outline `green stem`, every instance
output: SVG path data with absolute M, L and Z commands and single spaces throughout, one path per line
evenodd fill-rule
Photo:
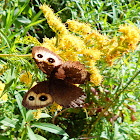
M 107 106 L 101 113 L 98 118 L 94 123 L 92 127 L 88 133 L 88 136 L 97 123 L 101 118 L 104 114 L 107 109 L 111 106 L 114 101 L 115 103 L 115 101 L 120 95 L 120 94 L 124 92 L 124 90 L 129 86 L 127 85 L 131 85 L 130 84 L 136 77 L 140 72 L 140 70 L 138 70 L 133 76 L 122 90 L 115 96 L 114 100 L 110 102 Z
M 0 54 L 0 57 L 32 57 L 32 55 L 31 54 L 21 55 L 9 54 Z

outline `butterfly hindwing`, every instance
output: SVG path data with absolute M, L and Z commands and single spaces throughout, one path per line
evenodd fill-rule
M 63 80 L 60 80 L 59 79 L 51 81 L 51 92 L 53 93 L 53 97 L 56 103 L 57 103 L 64 107 L 69 107 L 73 108 L 78 107 L 82 107 L 83 102 L 84 103 L 86 96 L 82 89 L 70 83 L 68 83 Z
M 29 109 L 36 109 L 41 108 L 53 103 L 53 99 L 50 93 L 49 86 L 49 81 L 44 81 L 42 82 L 41 82 L 36 85 L 27 92 L 24 96 L 22 103 L 23 106 Z
M 22 102 L 23 106 L 29 109 L 36 109 L 44 107 L 49 105 L 53 103 L 54 101 L 64 107 L 69 107 L 73 108 L 77 107 L 81 107 L 85 100 L 86 96 L 82 90 L 81 88 L 77 87 L 76 86 L 69 83 L 67 83 L 62 80 L 51 80 L 49 81 L 44 81 L 39 83 L 28 91 L 25 95 Z
M 90 80 L 90 75 L 88 71 L 86 69 L 84 65 L 85 64 L 82 64 L 78 61 L 73 61 L 75 62 L 69 61 L 64 62 L 61 66 L 60 66 L 55 74 L 55 77 L 59 79 L 65 80 L 67 82 L 77 84 L 82 84 Z

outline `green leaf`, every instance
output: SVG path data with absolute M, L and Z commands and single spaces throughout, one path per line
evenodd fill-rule
M 6 117 L 0 121 L 0 123 L 1 123 L 5 126 L 7 126 L 15 128 L 15 127 L 17 120 L 12 120 Z
M 33 120 L 33 111 L 35 110 L 29 110 L 26 114 L 26 121 L 29 122 Z
M 24 5 L 20 8 L 16 15 L 13 19 L 12 22 L 13 20 L 12 24 L 22 12 L 28 4 L 29 2 L 29 0 L 27 0 Z
M 22 18 L 17 18 L 17 22 L 18 21 L 25 24 L 28 24 L 32 21 L 23 16 Z
M 8 89 L 13 83 L 15 79 L 11 79 L 5 86 L 4 90 L 0 97 L 2 97 Z
M 37 139 L 38 140 L 47 140 L 47 139 L 39 135 L 35 134 L 35 135 Z
M 68 136 L 68 134 L 61 128 L 53 124 L 47 123 L 33 123 L 32 126 L 35 127 L 40 128 L 40 129 L 48 131 L 52 133 L 61 135 Z
M 16 100 L 18 104 L 18 106 L 22 115 L 24 120 L 26 121 L 26 110 L 22 105 L 22 98 L 20 94 L 16 91 L 15 90 L 15 94 Z
M 31 140 L 37 140 L 35 135 L 31 128 L 27 125 L 28 135 L 30 139 Z
M 10 48 L 11 46 L 10 42 L 6 35 L 5 34 L 1 29 L 0 32 L 0 33 L 2 37 L 5 41 L 6 42 L 8 47 Z
M 10 140 L 8 137 L 4 136 L 0 136 L 0 140 Z
M 52 117 L 50 115 L 45 113 L 41 113 L 41 117 L 39 118 L 47 118 Z

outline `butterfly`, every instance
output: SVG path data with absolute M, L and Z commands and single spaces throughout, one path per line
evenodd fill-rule
M 36 63 L 41 70 L 46 74 L 47 74 L 47 81 L 40 82 L 29 90 L 24 96 L 23 98 L 22 105 L 27 108 L 30 109 L 36 109 L 45 107 L 53 103 L 54 101 L 60 105 L 64 107 L 69 108 L 81 107 L 85 100 L 86 96 L 86 95 L 81 88 L 73 84 L 83 84 L 90 80 L 90 73 L 86 70 L 85 66 L 78 61 L 69 61 L 63 62 L 59 55 L 56 54 L 48 49 L 44 47 L 37 46 L 32 48 L 32 55 Z

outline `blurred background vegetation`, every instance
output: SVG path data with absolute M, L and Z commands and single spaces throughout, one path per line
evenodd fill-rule
M 51 6 L 55 13 L 65 22 L 69 19 L 75 19 L 79 21 L 91 24 L 92 28 L 99 31 L 99 33 L 112 37 L 117 35 L 118 26 L 127 23 L 140 28 L 140 2 L 137 0 L 106 0 L 102 1 L 98 0 L 50 0 L 52 1 L 44 0 L 4 0 L 0 1 L 0 81 L 1 79 L 0 88 L 1 99 L 0 102 L 0 140 L 11 140 L 15 139 L 19 140 L 32 139 L 30 140 L 61 139 L 118 139 L 122 140 L 129 139 L 140 140 L 140 85 L 140 46 L 138 45 L 137 49 L 133 52 L 126 54 L 121 58 L 116 60 L 111 67 L 99 61 L 97 65 L 104 80 L 99 86 L 95 86 L 93 87 L 89 84 L 83 87 L 88 96 L 84 109 L 69 109 L 57 115 L 57 110 L 54 114 L 49 112 L 49 109 L 44 109 L 38 118 L 34 115 L 36 111 L 24 109 L 21 104 L 22 98 L 31 86 L 21 81 L 21 75 L 29 71 L 32 76 L 32 84 L 36 81 L 42 81 L 46 79 L 44 74 L 37 68 L 31 57 L 31 49 L 35 43 L 29 40 L 25 40 L 25 36 L 32 36 L 42 43 L 45 36 L 51 38 L 55 36 L 55 33 L 50 29 L 42 12 L 39 8 L 40 4 L 46 3 L 46 4 Z M 114 102 L 108 107 L 108 103 L 112 100 Z M 119 96 L 113 100 L 117 92 Z M 19 43 L 19 39 L 24 40 Z M 102 109 L 107 109 L 104 113 Z M 55 114 L 58 116 L 54 118 Z M 12 54 L 10 56 L 6 54 Z

